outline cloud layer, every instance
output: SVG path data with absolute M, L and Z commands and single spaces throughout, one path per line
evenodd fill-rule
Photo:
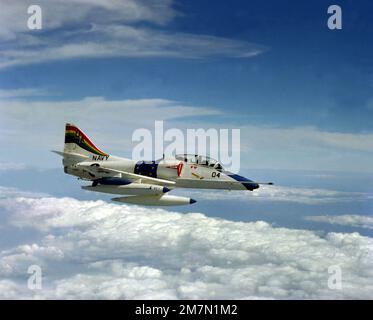
M 212 106 L 195 106 L 172 100 L 156 98 L 150 99 L 131 99 L 113 100 L 102 97 L 89 97 L 67 101 L 63 101 L 35 98 L 36 95 L 48 95 L 45 90 L 28 89 L 24 88 L 17 90 L 0 90 L 0 110 L 1 116 L 0 145 L 7 148 L 16 148 L 15 154 L 22 148 L 28 148 L 28 160 L 34 165 L 45 166 L 40 157 L 40 152 L 57 148 L 62 144 L 63 127 L 65 122 L 72 122 L 80 126 L 102 148 L 119 155 L 125 152 L 130 155 L 134 146 L 131 140 L 134 129 L 145 128 L 154 131 L 154 120 L 165 120 L 165 130 L 175 126 L 186 134 L 186 128 L 211 128 L 222 129 L 221 121 L 226 114 Z M 257 168 L 274 168 L 281 169 L 359 171 L 372 172 L 371 162 L 373 146 L 373 134 L 365 133 L 346 133 L 330 132 L 308 127 L 286 128 L 276 128 L 264 126 L 239 126 L 232 122 L 224 121 L 224 128 L 240 128 L 241 136 L 241 166 L 246 169 Z M 36 130 L 42 122 L 44 130 Z M 192 116 L 194 121 L 188 121 Z M 3 159 L 9 162 L 13 159 Z M 11 138 L 12 144 L 8 146 Z
M 80 201 L 69 198 L 43 197 L 39 198 L 20 197 L 0 200 L 0 207 L 7 212 L 9 225 L 18 228 L 38 230 L 42 236 L 40 241 L 25 241 L 17 246 L 1 252 L 0 259 L 0 295 L 4 298 L 32 298 L 165 299 L 192 298 L 213 299 L 240 299 L 263 298 L 288 299 L 371 298 L 373 293 L 373 243 L 371 238 L 361 236 L 357 233 L 349 234 L 329 233 L 324 239 L 310 231 L 275 228 L 264 222 L 242 223 L 207 217 L 199 213 L 182 214 L 165 210 L 112 204 L 101 201 Z M 43 272 L 43 290 L 33 291 L 26 289 L 27 278 L 26 269 L 33 264 L 41 265 Z M 338 265 L 342 271 L 342 290 L 328 289 L 328 267 Z
M 345 226 L 349 226 L 369 229 L 373 229 L 373 217 L 371 216 L 353 215 L 348 215 L 330 216 L 327 215 L 323 216 L 311 216 L 305 217 L 306 220 L 311 221 L 318 222 L 327 223 Z
M 102 97 L 87 97 L 79 100 L 67 101 L 28 101 L 21 99 L 8 99 L 0 100 L 0 110 L 2 117 L 0 121 L 2 125 L 0 143 L 8 145 L 11 137 L 13 145 L 27 145 L 45 150 L 49 148 L 55 148 L 63 143 L 64 124 L 68 122 L 77 124 L 93 138 L 99 127 L 100 133 L 94 141 L 106 148 L 112 148 L 123 151 L 131 151 L 131 139 L 133 130 L 145 127 L 154 130 L 154 120 L 168 120 L 194 116 L 199 117 L 210 115 L 219 115 L 221 111 L 211 108 L 202 106 L 198 107 L 185 105 L 179 102 L 165 99 L 142 99 L 108 100 Z M 36 129 L 43 123 L 43 130 Z M 101 129 L 109 126 L 110 130 L 101 130 Z M 123 139 L 118 139 L 118 134 L 122 135 Z
M 24 163 L 16 162 L 6 162 L 0 161 L 0 172 L 5 171 L 22 170 L 26 169 L 27 167 Z
M 198 199 L 202 199 L 218 201 L 225 201 L 228 199 L 242 201 L 265 201 L 290 202 L 308 204 L 310 205 L 317 204 L 348 202 L 354 201 L 355 202 L 371 200 L 373 196 L 372 194 L 363 192 L 348 192 L 324 189 L 277 186 L 278 185 L 270 186 L 262 185 L 259 189 L 252 192 L 234 192 L 236 191 L 229 192 L 216 190 L 212 191 L 211 190 L 197 191 L 196 190 L 188 191 L 190 195 Z
M 28 64 L 76 58 L 103 57 L 163 57 L 186 58 L 204 58 L 209 56 L 244 58 L 250 57 L 260 54 L 265 48 L 261 46 L 243 41 L 205 35 L 199 35 L 183 33 L 174 33 L 162 28 L 179 14 L 173 9 L 171 0 L 152 0 L 148 1 L 136 0 L 107 1 L 87 0 L 67 0 L 62 4 L 56 0 L 43 0 L 38 2 L 42 10 L 43 24 L 43 30 L 27 30 L 27 9 L 30 4 L 26 1 L 10 1 L 6 0 L 2 7 L 0 15 L 0 39 L 4 40 L 4 45 L 0 52 L 0 68 Z

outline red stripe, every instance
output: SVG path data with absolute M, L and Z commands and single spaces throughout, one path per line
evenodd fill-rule
M 95 148 L 98 151 L 102 153 L 107 154 L 105 153 L 95 146 L 95 145 L 80 129 L 74 126 L 67 125 L 66 128 L 66 130 L 71 131 L 75 131 L 79 133 L 87 143 L 91 145 L 91 147 Z
M 179 177 L 180 177 L 183 165 L 183 162 L 180 162 L 177 166 L 177 173 Z

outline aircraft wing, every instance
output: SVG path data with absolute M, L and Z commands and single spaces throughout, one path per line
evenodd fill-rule
M 141 183 L 146 183 L 162 185 L 170 186 L 175 185 L 175 182 L 173 181 L 146 176 L 142 175 L 109 168 L 104 167 L 96 165 L 92 165 L 78 164 L 77 166 L 96 176 L 115 177 L 119 177 L 130 180 L 137 181 Z
M 259 182 L 248 180 L 244 180 L 236 181 L 238 180 L 218 179 L 203 179 L 179 178 L 177 181 L 179 187 L 195 188 L 208 189 L 218 189 L 239 190 L 246 189 L 252 191 L 255 189 L 259 188 L 259 185 L 263 185 L 265 184 L 270 185 L 274 184 L 270 182 Z
M 246 183 L 250 183 L 262 185 L 272 185 L 275 183 L 271 182 L 265 182 L 249 181 L 241 180 L 243 181 L 224 180 L 220 180 L 216 179 L 212 180 L 213 179 L 203 179 L 197 180 L 199 179 L 184 178 L 180 178 L 179 177 L 178 182 L 187 182 L 185 183 L 191 182 L 202 181 L 207 184 L 209 183 L 214 184 L 225 184 L 230 185 Z

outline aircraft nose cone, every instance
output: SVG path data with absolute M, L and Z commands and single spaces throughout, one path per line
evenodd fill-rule
M 190 200 L 190 204 L 196 203 L 197 201 L 191 198 Z
M 253 189 L 258 189 L 259 188 L 259 184 L 257 183 L 253 183 L 252 185 Z

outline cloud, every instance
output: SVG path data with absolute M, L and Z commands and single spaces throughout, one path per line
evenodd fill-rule
M 313 127 L 285 127 L 279 128 L 268 126 L 254 126 L 250 125 L 241 127 L 241 147 L 247 160 L 248 168 L 271 168 L 291 170 L 342 171 L 349 171 L 372 172 L 371 159 L 373 155 L 373 133 L 337 132 L 323 130 Z
M 219 201 L 224 201 L 228 199 L 233 200 L 254 202 L 252 201 L 267 201 L 290 202 L 308 204 L 312 205 L 315 204 L 358 201 L 365 201 L 373 198 L 372 194 L 361 192 L 348 192 L 325 189 L 295 187 L 277 186 L 270 186 L 262 185 L 261 187 L 253 192 L 237 192 L 233 191 L 229 192 L 216 190 L 212 191 L 197 191 L 193 190 L 189 191 L 190 196 L 199 199 Z
M 112 204 L 101 201 L 80 201 L 69 198 L 40 197 L 36 199 L 22 197 L 0 200 L 0 208 L 5 211 L 10 225 L 25 230 L 29 228 L 40 231 L 41 240 L 30 242 L 25 239 L 23 244 L 2 251 L 0 255 L 0 275 L 4 280 L 0 281 L 0 294 L 3 298 L 116 299 L 237 299 L 265 298 L 286 299 L 370 299 L 373 293 L 373 275 L 371 266 L 373 262 L 373 239 L 354 233 L 350 234 L 330 233 L 324 238 L 311 231 L 276 228 L 262 221 L 245 223 L 207 217 L 199 213 L 182 214 L 165 210 Z M 26 270 L 30 264 L 40 265 L 43 272 L 43 290 L 31 291 L 26 288 L 27 278 Z M 328 289 L 328 267 L 338 265 L 342 271 L 342 290 Z
M 25 97 L 30 97 L 43 96 L 48 95 L 47 91 L 43 89 L 31 88 L 20 88 L 16 89 L 10 89 L 6 90 L 4 89 L 0 89 L 0 99 L 16 98 Z
M 172 1 L 168 0 L 111 0 L 107 1 L 91 0 L 66 0 L 63 4 L 57 0 L 40 0 L 38 3 L 42 10 L 43 30 L 57 30 L 63 27 L 70 26 L 79 26 L 79 24 L 89 24 L 95 21 L 111 24 L 119 22 L 129 24 L 144 22 L 152 23 L 158 25 L 162 25 L 171 21 L 177 13 L 171 7 Z M 0 36 L 5 40 L 15 39 L 25 32 L 32 34 L 27 27 L 27 20 L 29 16 L 26 11 L 30 5 L 29 1 L 21 0 L 16 2 L 11 0 L 2 0 L 2 10 L 0 14 Z
M 321 171 L 362 172 L 373 172 L 371 162 L 373 155 L 373 134 L 368 132 L 342 132 L 323 130 L 319 128 L 308 126 L 300 126 L 282 127 L 266 125 L 238 125 L 237 121 L 223 120 L 219 118 L 215 124 L 210 118 L 208 122 L 196 119 L 193 123 L 193 127 L 198 128 L 214 127 L 221 128 L 223 123 L 225 128 L 235 128 L 240 130 L 241 169 L 248 171 L 254 169 L 306 170 L 311 170 L 318 175 Z M 180 129 L 187 128 L 190 124 L 179 120 L 177 124 Z M 229 113 L 230 118 L 239 119 L 240 115 Z
M 274 138 L 277 136 L 277 141 L 279 145 L 279 148 L 285 147 L 289 148 L 289 141 L 296 144 L 298 148 L 307 148 L 308 146 L 316 144 L 321 147 L 327 148 L 331 147 L 349 150 L 353 150 L 367 152 L 373 152 L 373 133 L 349 133 L 326 131 L 319 130 L 318 128 L 312 127 L 299 127 L 283 128 L 263 127 L 259 128 L 256 126 L 248 126 L 246 129 L 250 131 L 256 130 L 258 137 L 251 143 L 259 144 L 264 143 L 264 144 L 268 143 L 269 137 Z
M 16 197 L 25 197 L 29 198 L 40 197 L 46 197 L 47 195 L 48 194 L 42 193 L 31 192 L 18 190 L 17 188 L 13 188 L 0 186 L 0 199 Z
M 98 146 L 110 152 L 119 154 L 125 152 L 129 155 L 133 147 L 131 139 L 134 129 L 146 128 L 154 132 L 154 120 L 166 120 L 165 129 L 176 127 L 181 130 L 203 128 L 211 128 L 222 129 L 220 117 L 216 123 L 210 118 L 204 122 L 204 116 L 225 116 L 223 112 L 212 106 L 191 106 L 182 102 L 159 98 L 112 100 L 101 97 L 86 97 L 81 99 L 68 101 L 41 99 L 22 99 L 21 94 L 40 94 L 32 89 L 28 91 L 16 89 L 12 90 L 2 90 L 2 95 L 9 98 L 0 100 L 1 124 L 0 145 L 7 148 L 17 147 L 16 155 L 19 159 L 19 151 L 29 148 L 27 161 L 35 165 L 49 165 L 41 162 L 39 154 L 42 151 L 57 148 L 62 145 L 61 136 L 65 122 L 72 122 L 83 128 Z M 240 145 L 241 157 L 241 169 L 268 168 L 299 170 L 323 170 L 372 172 L 371 160 L 373 149 L 373 133 L 349 133 L 331 132 L 309 127 L 277 128 L 265 126 L 239 126 L 232 122 L 225 122 L 224 127 L 240 129 L 241 141 Z M 43 123 L 43 130 L 36 129 Z M 42 93 L 48 94 L 47 90 L 41 90 Z M 193 121 L 187 121 L 189 117 L 193 117 Z M 11 138 L 12 144 L 8 145 Z
M 190 106 L 174 101 L 163 99 L 148 99 L 108 100 L 102 97 L 87 97 L 80 100 L 68 101 L 30 101 L 19 99 L 12 99 L 0 101 L 0 111 L 2 115 L 1 124 L 2 122 L 0 144 L 8 145 L 10 137 L 14 145 L 26 145 L 46 150 L 63 144 L 62 138 L 65 122 L 72 122 L 79 126 L 91 136 L 95 137 L 94 142 L 107 148 L 115 148 L 122 151 L 131 148 L 131 137 L 134 129 L 144 128 L 154 129 L 154 120 L 168 120 L 196 116 L 219 115 L 221 111 L 211 108 Z M 109 126 L 111 130 L 101 130 Z M 118 139 L 119 134 L 126 138 Z M 40 124 L 43 124 L 43 130 L 40 130 Z
M 324 215 L 319 216 L 308 216 L 304 218 L 304 219 L 309 221 L 327 223 L 345 226 L 357 227 L 360 228 L 373 229 L 373 217 L 371 216 L 353 215 L 340 215 L 336 216 L 326 215 Z
M 132 0 L 114 1 L 78 0 L 67 0 L 63 5 L 56 1 L 40 1 L 44 19 L 43 29 L 38 32 L 26 29 L 26 10 L 29 4 L 25 1 L 20 2 L 7 1 L 0 17 L 0 35 L 6 42 L 0 53 L 0 68 L 28 64 L 76 58 L 121 57 L 163 57 L 186 58 L 224 57 L 245 58 L 255 56 L 267 49 L 263 46 L 243 41 L 212 36 L 170 32 L 161 28 L 178 15 L 172 7 L 172 1 L 168 0 L 136 1 Z M 48 31 L 53 30 L 53 37 Z M 146 28 L 143 23 L 148 23 Z
M 21 170 L 23 170 L 27 168 L 27 165 L 23 163 L 15 162 L 1 162 L 0 160 L 0 172 L 3 171 Z

